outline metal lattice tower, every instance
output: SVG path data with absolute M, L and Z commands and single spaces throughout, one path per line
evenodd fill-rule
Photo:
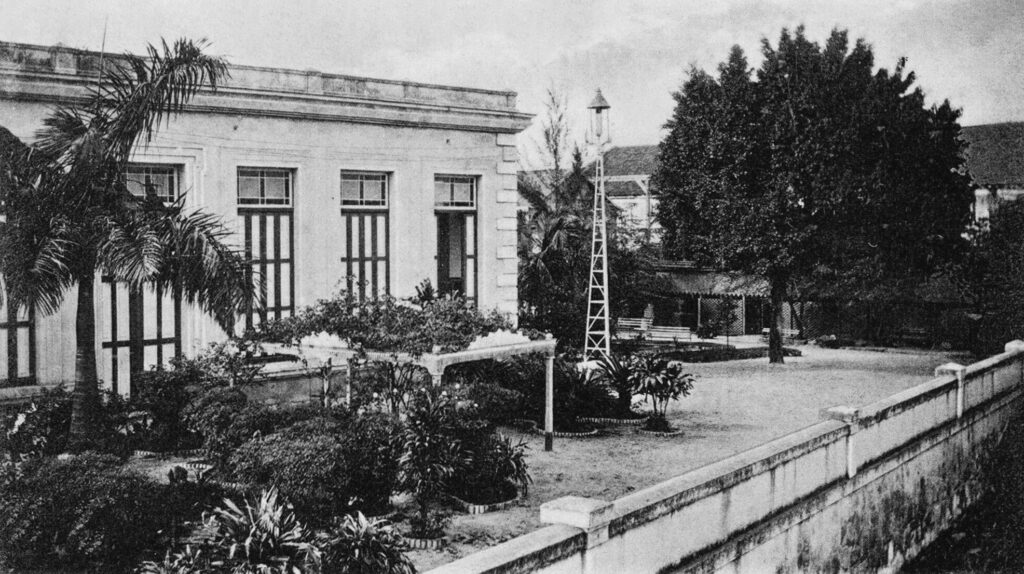
M 609 295 L 607 245 L 607 222 L 604 165 L 604 146 L 608 143 L 607 116 L 608 104 L 598 89 L 594 100 L 589 107 L 592 111 L 592 135 L 597 148 L 596 173 L 596 181 L 592 222 L 592 248 L 588 294 L 588 309 L 587 313 L 584 358 L 588 360 L 610 355 Z

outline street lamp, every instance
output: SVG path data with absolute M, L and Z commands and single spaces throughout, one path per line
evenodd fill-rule
M 604 151 L 610 140 L 609 105 L 599 88 L 590 105 L 590 127 L 587 141 L 596 147 L 597 158 L 595 168 L 595 191 L 592 224 L 592 252 L 585 337 L 584 360 L 591 360 L 610 355 L 609 294 L 607 248 L 607 221 L 604 164 Z

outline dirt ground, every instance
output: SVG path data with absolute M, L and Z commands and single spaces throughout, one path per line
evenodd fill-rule
M 534 481 L 528 496 L 514 508 L 502 512 L 471 516 L 456 514 L 449 529 L 449 544 L 442 550 L 409 552 L 421 572 L 543 526 L 539 522 L 539 504 L 568 495 L 613 499 L 735 454 L 820 421 L 820 409 L 836 405 L 861 406 L 930 379 L 935 367 L 952 359 L 965 364 L 970 360 L 962 356 L 937 353 L 913 354 L 851 350 L 833 350 L 803 345 L 803 357 L 787 357 L 785 365 L 769 365 L 765 359 L 693 364 L 691 372 L 697 377 L 692 394 L 673 404 L 668 412 L 672 423 L 685 432 L 679 436 L 662 438 L 641 435 L 627 428 L 609 430 L 603 437 L 587 439 L 555 439 L 554 452 L 543 452 L 543 437 L 503 428 L 501 432 L 529 443 L 528 461 Z

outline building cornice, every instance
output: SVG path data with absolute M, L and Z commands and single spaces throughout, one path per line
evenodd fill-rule
M 516 111 L 516 92 L 473 89 L 420 83 L 385 80 L 304 71 L 248 66 L 230 66 L 231 76 L 215 90 L 202 90 L 187 107 L 188 112 L 240 115 L 321 121 L 331 121 L 500 133 L 517 133 L 529 125 L 532 115 Z M 99 53 L 59 47 L 48 47 L 0 42 L 0 99 L 54 103 L 72 103 L 83 100 L 99 77 Z

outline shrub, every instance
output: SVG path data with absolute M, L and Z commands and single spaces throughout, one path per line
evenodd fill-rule
M 312 407 L 285 408 L 269 405 L 250 403 L 243 392 L 238 387 L 214 387 L 205 391 L 185 408 L 185 417 L 190 429 L 198 433 L 213 462 L 224 469 L 229 457 L 242 444 L 255 437 L 267 436 L 278 430 L 299 421 L 311 418 L 321 411 Z
M 353 384 L 353 399 L 357 407 L 372 405 L 383 408 L 394 415 L 405 409 L 408 398 L 413 390 L 430 383 L 430 376 L 423 367 L 409 363 L 399 363 L 396 357 L 393 361 L 370 361 L 356 369 Z
M 69 444 L 72 401 L 72 395 L 61 387 L 49 390 L 45 390 L 20 413 L 5 418 L 0 426 L 0 443 L 14 461 L 41 456 L 51 456 L 70 451 L 94 450 L 124 457 L 130 454 L 133 428 L 129 420 L 129 407 L 121 396 L 105 392 L 97 414 L 97 430 L 84 442 L 77 444 Z
M 719 325 L 712 322 L 699 324 L 694 333 L 701 339 L 712 339 L 718 336 L 719 332 Z
M 297 512 L 308 521 L 328 522 L 331 516 L 340 516 L 355 509 L 371 512 L 384 512 L 389 506 L 389 498 L 395 488 L 397 480 L 397 453 L 394 447 L 395 428 L 387 417 L 374 415 L 354 418 L 343 423 L 324 418 L 313 419 L 295 424 L 267 437 L 246 442 L 230 457 L 233 476 L 242 481 L 255 484 L 274 485 L 294 504 Z
M 133 406 L 147 412 L 149 416 L 149 423 L 140 433 L 138 444 L 144 449 L 159 452 L 195 448 L 201 444 L 201 437 L 187 426 L 184 415 L 185 409 L 198 391 L 200 376 L 190 368 L 175 368 L 170 370 L 156 370 L 140 374 L 136 386 L 136 392 L 132 399 Z
M 437 508 L 440 496 L 445 492 L 462 459 L 463 453 L 459 442 L 451 438 L 455 414 L 454 400 L 445 392 L 431 387 L 416 393 L 409 412 L 402 438 L 403 453 L 399 461 L 401 476 L 400 487 L 414 495 L 417 506 L 417 515 L 410 520 L 413 536 L 430 538 L 442 535 L 446 522 L 445 517 Z
M 186 520 L 199 513 L 193 491 L 175 491 L 171 486 L 158 484 L 136 473 L 121 468 L 119 460 L 113 456 L 88 453 L 64 461 L 47 458 L 30 461 L 23 466 L 21 476 L 2 486 L 0 497 L 4 502 L 4 512 L 0 514 L 0 552 L 10 565 L 21 568 L 58 567 L 65 569 L 101 566 L 108 570 L 136 563 L 147 552 L 157 547 Z
M 622 359 L 614 354 L 600 356 L 598 363 L 598 375 L 603 383 L 615 391 L 616 397 L 614 411 L 610 416 L 621 418 L 632 416 L 632 401 L 634 394 L 633 386 L 629 378 L 630 374 L 628 366 L 628 359 Z
M 203 536 L 212 542 L 211 552 L 216 558 L 215 562 L 223 562 L 226 570 L 233 573 L 290 574 L 312 573 L 319 570 L 320 552 L 314 542 L 314 536 L 297 518 L 289 505 L 281 498 L 276 490 L 272 488 L 263 491 L 256 501 L 246 500 L 242 508 L 229 499 L 225 499 L 222 506 L 216 509 L 205 525 Z
M 361 513 L 345 516 L 335 528 L 319 536 L 317 541 L 322 553 L 323 572 L 343 572 L 347 574 L 414 574 L 415 569 L 412 563 L 401 551 L 403 543 L 402 538 L 387 521 L 369 519 Z
M 687 396 L 692 388 L 694 379 L 693 375 L 683 372 L 681 365 L 656 356 L 645 354 L 640 354 L 632 358 L 629 365 L 631 372 L 630 379 L 633 384 L 636 393 L 645 395 L 651 403 L 654 417 L 663 419 L 666 417 L 668 402 L 677 399 L 681 396 Z M 655 425 L 660 423 L 654 422 L 649 424 Z
M 467 399 L 474 403 L 481 417 L 498 424 L 510 423 L 513 419 L 522 417 L 524 397 L 521 392 L 503 387 L 497 384 L 481 382 L 468 386 Z
M 305 336 L 325 332 L 349 341 L 353 347 L 392 352 L 403 352 L 415 355 L 430 352 L 437 346 L 444 352 L 463 350 L 477 337 L 496 331 L 511 328 L 511 324 L 499 313 L 484 314 L 458 296 L 447 296 L 422 302 L 422 307 L 417 307 L 388 296 L 362 300 L 344 291 L 329 299 L 324 299 L 288 318 L 268 323 L 260 334 L 261 339 L 286 342 L 298 340 Z
M 55 455 L 66 451 L 70 427 L 71 409 L 71 395 L 61 387 L 50 390 L 44 390 L 41 396 L 33 400 L 26 409 L 19 413 L 5 418 L 0 435 L 4 448 L 14 461 L 46 455 Z
M 453 479 L 450 491 L 463 500 L 478 504 L 488 504 L 508 500 L 520 490 L 525 494 L 532 481 L 525 458 L 525 451 L 528 447 L 525 442 L 513 443 L 509 438 L 499 434 L 487 434 L 483 438 L 468 446 L 463 442 L 464 457 L 458 473 Z

